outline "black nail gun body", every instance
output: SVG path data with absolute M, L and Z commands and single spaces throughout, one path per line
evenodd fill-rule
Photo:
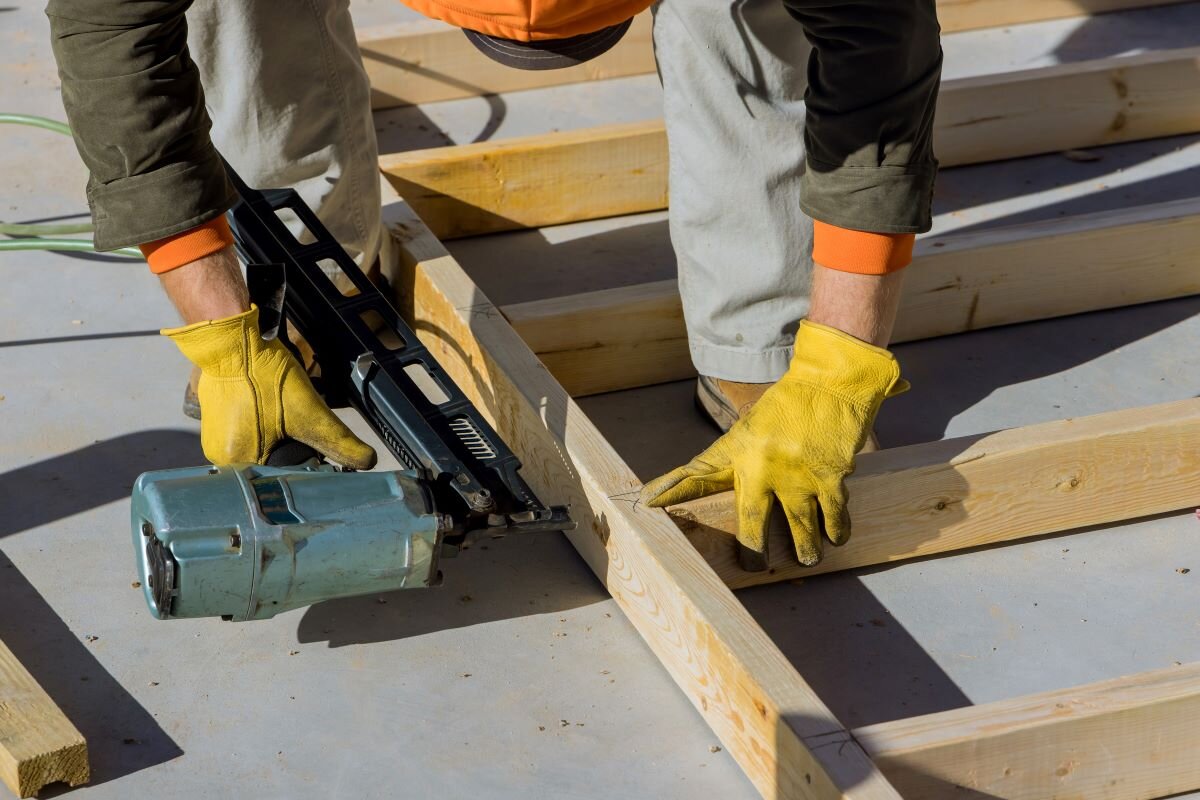
M 543 505 L 519 474 L 521 463 L 421 343 L 405 321 L 293 190 L 251 190 L 227 165 L 227 171 L 241 198 L 231 212 L 232 225 L 265 337 L 279 336 L 289 347 L 288 326 L 294 327 L 312 349 L 320 373 L 314 382 L 332 407 L 351 405 L 364 417 L 402 467 L 399 471 L 354 473 L 317 463 L 305 446 L 292 442 L 274 452 L 269 466 L 229 465 L 147 473 L 139 478 L 133 494 L 133 537 L 148 605 L 159 618 L 213 616 L 235 619 L 263 618 L 324 599 L 437 583 L 439 554 L 458 547 L 471 532 L 511 533 L 573 529 L 566 507 Z M 296 216 L 311 234 L 298 242 L 280 215 Z M 344 294 L 326 272 L 339 271 L 355 289 Z

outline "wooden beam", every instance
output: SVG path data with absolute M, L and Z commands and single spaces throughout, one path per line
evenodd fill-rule
M 385 219 L 401 253 L 389 276 L 397 291 L 396 297 L 434 357 L 486 415 L 525 465 L 521 473 L 544 502 L 569 502 L 579 528 L 567 537 L 601 580 L 659 660 L 765 798 L 899 798 L 885 779 L 741 604 L 708 567 L 665 513 L 633 503 L 639 481 L 493 306 L 415 215 L 384 186 Z
M 919 239 L 907 276 L 894 341 L 903 342 L 1000 325 L 1149 302 L 1200 293 L 1200 198 L 1196 198 L 942 237 Z M 574 397 L 694 377 L 676 281 L 669 280 L 504 306 L 501 310 L 546 366 Z
M 501 68 L 471 45 L 459 29 L 431 20 L 374 27 L 359 32 L 359 46 L 372 88 L 372 108 L 379 109 L 651 73 L 655 72 L 650 13 L 639 14 L 623 40 L 609 52 L 577 67 L 559 70 L 530 71 Z M 938 0 L 938 14 L 944 33 L 1177 3 L 1185 0 Z
M 37 682 L 24 668 L 5 644 L 0 641 L 0 779 L 19 798 L 33 797 L 43 786 L 62 781 L 74 787 L 89 780 L 89 766 L 86 741 Z
M 562 386 L 574 397 L 686 379 L 697 375 L 691 359 L 677 281 L 673 279 L 503 306 L 501 312 Z
M 451 238 L 664 208 L 667 204 L 667 149 L 661 121 L 656 120 L 400 153 L 380 157 L 380 165 L 386 177 L 440 239 Z
M 1087 798 L 1091 800 L 1137 800 L 1170 796 L 1200 787 L 1200 664 L 1189 664 L 1072 688 L 863 727 L 853 733 L 906 800 L 962 800 L 966 798 L 1002 798 L 1006 800 L 1045 800 L 1049 798 Z
M 381 157 L 380 166 L 394 186 L 441 239 L 661 209 L 667 204 L 667 142 L 661 120 L 402 153 Z M 944 167 L 1200 131 L 1200 48 L 1188 48 L 947 81 L 940 91 L 935 128 L 935 152 Z
M 478 51 L 458 28 L 431 20 L 370 28 L 359 33 L 359 46 L 372 89 L 372 108 L 379 109 L 642 74 L 655 72 L 650 13 L 646 12 L 637 16 L 622 40 L 608 52 L 579 66 L 557 70 L 519 70 L 501 66 Z
M 996 27 L 1097 14 L 1180 3 L 1188 0 L 937 0 L 938 17 L 944 33 L 992 27 Z
M 841 547 L 826 546 L 823 562 L 814 567 L 802 567 L 796 560 L 786 525 L 776 514 L 768 539 L 770 570 L 750 573 L 739 569 L 735 549 L 736 514 L 731 493 L 716 495 L 668 509 L 687 537 L 729 587 L 736 588 L 936 554 L 1178 510 L 1200 503 L 1200 402 L 1199 398 L 1007 430 L 990 434 L 884 450 L 859 456 L 857 472 L 847 480 L 853 529 L 849 543 Z

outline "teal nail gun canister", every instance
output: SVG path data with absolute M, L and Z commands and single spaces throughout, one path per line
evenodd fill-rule
M 332 598 L 435 585 L 442 537 L 454 527 L 449 518 L 434 511 L 432 495 L 414 472 L 341 472 L 328 465 L 286 469 L 254 466 L 174 469 L 142 474 L 135 487 L 132 511 L 134 544 L 145 600 L 158 618 L 219 616 L 231 620 L 265 619 L 282 612 Z
M 565 506 L 545 506 L 520 476 L 520 462 L 400 317 L 293 190 L 262 192 L 249 189 L 227 165 L 227 174 L 242 198 L 231 213 L 238 250 L 247 264 L 247 282 L 259 309 L 263 336 L 289 342 L 287 326 L 292 324 L 311 346 L 321 375 L 313 381 L 331 406 L 351 405 L 365 418 L 402 467 L 396 471 L 354 472 L 319 463 L 310 450 L 292 441 L 272 454 L 271 466 L 240 465 L 164 470 L 142 474 L 135 484 L 132 499 L 132 535 L 140 579 L 150 611 L 159 619 L 209 617 L 237 620 L 267 619 L 278 613 L 329 599 L 438 584 L 439 557 L 453 554 L 469 535 L 481 532 L 496 534 L 569 530 L 575 527 Z M 277 214 L 286 209 L 296 214 L 316 241 L 299 244 Z M 320 266 L 333 263 L 358 289 L 348 296 L 338 289 Z

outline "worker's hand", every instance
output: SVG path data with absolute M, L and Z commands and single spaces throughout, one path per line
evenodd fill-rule
M 304 443 L 336 463 L 356 469 L 368 469 L 376 464 L 375 450 L 355 436 L 344 423 L 333 414 L 314 389 L 305 371 L 278 338 L 266 342 L 259 333 L 258 309 L 252 306 L 250 311 L 226 318 L 163 331 L 202 372 L 197 389 L 202 410 L 201 443 L 206 459 L 215 464 L 264 463 L 277 443 L 290 438 Z
M 814 565 L 822 558 L 821 524 L 832 543 L 842 545 L 851 534 L 844 478 L 854 470 L 854 459 L 869 433 L 882 400 L 908 389 L 893 354 L 835 329 L 805 321 L 797 332 L 795 353 L 788 372 L 721 438 L 691 462 L 645 485 L 641 498 L 650 506 L 663 507 L 730 489 L 735 490 L 740 558 L 743 569 L 759 571 L 767 568 L 766 537 L 770 515 L 776 498 L 782 507 L 791 530 L 798 559 L 804 565 Z

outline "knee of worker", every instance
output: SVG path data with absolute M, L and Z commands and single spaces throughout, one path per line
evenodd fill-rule
M 780 0 L 660 0 L 654 7 L 654 39 L 656 59 L 669 99 L 672 92 L 699 113 L 708 113 L 726 106 L 728 100 L 741 107 L 757 102 L 773 105 L 802 102 L 804 95 L 810 46 L 801 27 L 788 13 Z M 729 96 L 714 102 L 718 92 Z
M 371 111 L 369 83 L 360 59 L 346 0 L 322 0 L 289 6 L 289 13 L 280 14 L 274 3 L 219 3 L 215 0 L 197 0 L 188 12 L 189 47 L 202 76 L 215 144 L 248 184 L 260 189 L 294 188 L 321 221 L 364 270 L 372 268 L 378 258 L 382 237 L 377 148 Z M 326 272 L 342 291 L 351 291 L 352 283 L 333 265 L 326 265 Z M 304 226 L 295 218 L 285 220 L 300 242 L 308 240 Z

